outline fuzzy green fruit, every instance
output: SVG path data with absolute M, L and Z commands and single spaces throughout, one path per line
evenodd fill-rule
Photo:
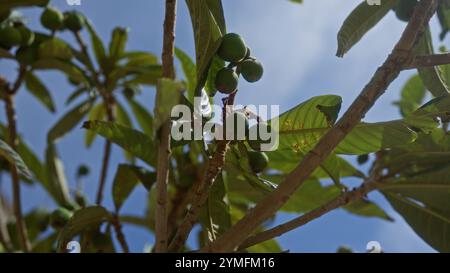
M 244 41 L 240 35 L 233 33 L 228 33 L 222 37 L 221 45 L 218 51 L 219 57 L 228 62 L 232 62 L 236 63 L 244 59 L 247 53 L 247 47 Z
M 41 24 L 46 28 L 52 31 L 61 30 L 64 26 L 64 16 L 59 10 L 52 8 L 48 7 L 42 14 L 40 20 L 41 20 Z
M 224 68 L 220 70 L 219 70 L 217 74 L 216 73 L 215 85 L 216 89 L 220 92 L 226 94 L 230 94 L 234 92 L 237 88 L 239 79 L 238 76 L 233 69 L 229 68 Z
M 251 148 L 256 151 L 260 151 L 262 149 L 261 145 L 265 144 L 267 145 L 272 144 L 276 144 L 276 140 L 271 139 L 270 137 L 276 137 L 276 135 L 272 133 L 272 129 L 270 125 L 265 122 L 260 122 L 253 126 L 249 129 L 249 136 L 248 143 Z M 265 135 L 270 133 L 270 136 Z
M 251 169 L 256 173 L 260 173 L 261 172 L 268 167 L 269 159 L 268 157 L 264 152 L 250 151 L 249 150 L 248 155 L 249 161 Z
M 17 28 L 20 32 L 21 36 L 21 41 L 20 46 L 27 47 L 25 46 L 29 46 L 33 43 L 35 39 L 35 35 L 33 31 L 24 26 L 21 26 Z
M 239 112 L 234 112 L 228 116 L 225 123 L 224 138 L 228 140 L 245 140 L 248 134 L 249 126 L 248 120 L 244 113 Z
M 12 47 L 17 46 L 21 43 L 22 39 L 21 34 L 19 30 L 15 28 L 10 26 L 6 26 L 6 27 L 0 29 L 0 46 L 6 49 L 10 49 Z
M 244 61 L 239 65 L 240 71 L 242 75 L 245 80 L 251 83 L 259 81 L 262 78 L 264 70 L 262 64 L 259 62 L 255 60 L 251 59 L 248 59 Z
M 53 212 L 52 213 L 50 216 L 50 225 L 56 230 L 63 228 L 67 223 L 72 216 L 73 214 L 72 212 L 64 208 L 59 208 Z
M 397 18 L 403 21 L 408 22 L 410 19 L 418 2 L 416 1 L 418 0 L 398 0 L 395 7 L 395 10 Z
M 71 11 L 73 12 L 69 12 L 65 13 L 65 15 L 64 24 L 66 28 L 74 32 L 78 32 L 78 31 L 82 30 L 85 24 L 85 19 L 83 15 L 75 11 Z
M 16 52 L 16 59 L 22 64 L 26 65 L 30 65 L 34 63 L 38 58 L 38 52 L 37 48 L 33 47 L 20 47 Z

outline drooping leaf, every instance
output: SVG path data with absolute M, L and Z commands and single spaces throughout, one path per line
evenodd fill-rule
M 92 100 L 88 100 L 83 102 L 65 114 L 50 130 L 47 137 L 49 143 L 53 143 L 56 140 L 62 137 L 73 129 L 76 125 L 80 123 L 83 118 L 87 115 L 92 106 Z
M 53 100 L 49 91 L 45 85 L 33 74 L 30 72 L 26 74 L 25 78 L 25 82 L 27 90 L 37 99 L 51 112 L 55 112 L 55 106 Z
M 397 0 L 383 0 L 380 5 L 370 5 L 365 1 L 364 1 L 354 9 L 344 22 L 338 34 L 338 49 L 336 55 L 339 57 L 343 57 L 356 43 L 360 41 L 363 36 L 385 17 L 388 12 L 395 6 Z
M 132 165 L 121 164 L 118 168 L 114 179 L 112 193 L 113 191 L 113 199 L 117 212 L 122 206 L 125 201 L 129 196 L 139 181 L 149 190 L 154 183 L 156 179 L 156 174 L 148 171 L 146 169 L 142 168 Z
M 20 174 L 30 179 L 31 179 L 31 174 L 28 168 L 25 164 L 21 157 L 6 143 L 4 141 L 0 140 L 0 156 L 4 158 L 11 164 L 15 166 Z
M 432 66 L 434 67 L 422 68 L 418 68 L 419 74 L 426 88 L 436 97 L 444 96 L 448 96 L 450 92 L 449 84 L 443 75 L 442 69 L 438 66 Z M 421 38 L 416 46 L 414 53 L 418 55 L 427 55 L 434 54 L 433 44 L 430 29 L 428 28 L 425 34 Z
M 142 159 L 145 162 L 151 166 L 154 166 L 155 162 L 155 148 L 153 140 L 148 136 L 136 130 L 125 127 L 111 122 L 93 121 L 88 121 L 83 124 L 83 128 L 93 131 L 111 141 L 138 158 Z
M 101 223 L 113 220 L 112 219 L 112 215 L 104 208 L 99 206 L 92 206 L 77 210 L 63 229 L 59 235 L 58 240 L 58 250 L 61 251 L 65 247 L 66 243 L 72 239 L 75 235 L 79 234 L 84 231 L 99 226 Z

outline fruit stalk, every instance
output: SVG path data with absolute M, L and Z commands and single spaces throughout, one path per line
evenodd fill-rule
M 256 229 L 265 221 L 272 216 L 288 201 L 290 197 L 303 183 L 310 175 L 360 121 L 371 108 L 379 97 L 385 92 L 391 82 L 395 80 L 408 62 L 413 58 L 412 51 L 419 39 L 423 34 L 431 18 L 437 9 L 438 0 L 422 0 L 417 6 L 411 19 L 408 24 L 399 41 L 385 62 L 377 71 L 370 81 L 364 88 L 343 116 L 336 124 L 305 157 L 299 164 L 272 193 L 271 193 L 246 214 L 240 221 L 224 234 L 215 241 L 200 250 L 203 252 L 227 252 L 232 251 L 237 247 Z
M 169 177 L 169 161 L 171 153 L 170 138 L 171 123 L 170 120 L 163 124 L 159 132 L 159 140 L 157 164 L 157 171 L 156 192 L 157 204 L 155 220 L 155 245 L 154 252 L 167 252 L 168 237 L 167 228 L 168 223 L 167 216 L 167 201 L 168 197 L 167 188 Z M 165 10 L 164 29 L 162 60 L 162 77 L 167 78 L 174 79 L 175 77 L 174 59 L 175 37 L 176 11 L 177 0 L 166 0 Z

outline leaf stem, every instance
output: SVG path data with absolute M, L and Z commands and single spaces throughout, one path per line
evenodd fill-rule
M 268 195 L 245 215 L 239 222 L 215 241 L 200 250 L 203 252 L 227 252 L 232 251 L 237 247 L 257 228 L 280 209 L 311 174 L 361 120 L 374 104 L 379 97 L 385 92 L 388 87 L 398 76 L 405 66 L 412 58 L 412 51 L 425 29 L 436 10 L 438 2 L 437 0 L 422 0 L 417 6 L 413 15 L 399 41 L 385 62 L 376 72 L 372 78 L 339 121 L 324 135 L 316 146 L 312 149 L 292 172 L 286 176 L 285 180 L 278 186 L 278 188 Z

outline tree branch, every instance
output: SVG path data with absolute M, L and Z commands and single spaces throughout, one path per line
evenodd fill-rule
M 171 152 L 170 143 L 170 138 L 171 122 L 167 120 L 162 126 L 159 132 L 159 139 L 160 141 L 158 149 L 157 170 L 156 192 L 157 204 L 155 222 L 155 252 L 166 252 L 167 250 L 168 239 L 167 228 L 168 221 L 167 220 L 167 189 L 169 173 L 169 161 Z M 162 56 L 162 76 L 166 78 L 175 79 L 174 56 L 175 28 L 176 20 L 176 0 L 166 0 L 164 27 L 163 47 Z
M 118 214 L 114 214 L 113 217 L 112 223 L 116 234 L 116 237 L 122 248 L 122 249 L 125 253 L 129 253 L 129 247 L 126 241 L 125 236 L 122 231 L 122 227 Z
M 206 173 L 201 181 L 201 183 L 195 192 L 192 200 L 192 204 L 172 241 L 169 247 L 169 252 L 179 252 L 185 243 L 192 228 L 197 221 L 198 216 L 202 207 L 206 201 L 209 195 L 209 191 L 217 176 L 220 172 L 224 164 L 226 152 L 227 152 L 230 141 L 228 140 L 221 140 L 218 141 L 216 150 L 212 158 L 209 159 L 207 165 Z M 227 113 L 228 107 L 233 105 L 237 91 L 235 91 L 226 98 L 223 111 L 223 119 L 225 122 Z
M 416 56 L 411 63 L 406 65 L 403 69 L 413 69 L 420 68 L 437 66 L 450 64 L 450 53 L 447 53 L 443 54 L 426 55 L 422 56 Z
M 25 252 L 31 251 L 31 245 L 29 241 L 25 224 L 23 218 L 21 202 L 21 195 L 20 180 L 17 168 L 14 164 L 10 164 L 10 169 L 12 182 L 13 196 L 13 209 L 16 221 L 16 228 L 22 250 Z M 14 95 L 20 87 L 22 80 L 18 80 L 13 86 L 9 93 L 5 98 L 6 110 L 6 114 L 8 122 L 8 133 L 9 139 L 8 143 L 13 150 L 17 150 L 17 130 L 16 115 L 14 103 Z M 18 79 L 23 79 L 23 76 L 19 75 Z M 24 73 L 18 73 L 23 75 Z
M 202 252 L 227 252 L 232 251 L 240 244 L 257 228 L 266 220 L 276 213 L 289 199 L 290 197 L 303 183 L 320 164 L 360 121 L 377 100 L 385 91 L 392 81 L 396 79 L 401 71 L 412 58 L 412 50 L 423 33 L 430 19 L 437 9 L 438 0 L 422 0 L 417 6 L 413 15 L 399 41 L 383 65 L 378 69 L 373 77 L 352 104 L 343 116 L 334 126 L 305 157 L 302 161 L 286 178 L 277 188 L 252 209 L 232 228 L 215 241 L 201 249 Z

